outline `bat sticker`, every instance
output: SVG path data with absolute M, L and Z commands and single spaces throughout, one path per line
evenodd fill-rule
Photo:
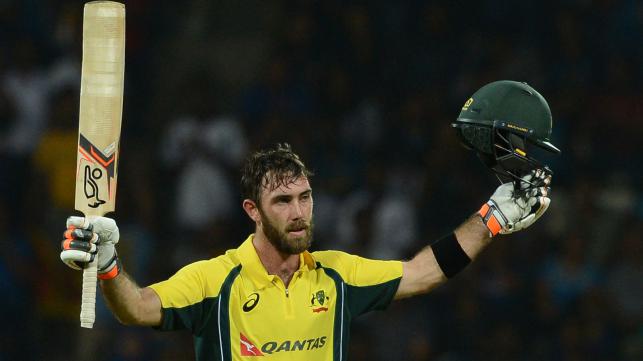
M 100 168 L 95 168 L 92 170 L 90 166 L 86 164 L 84 172 L 84 192 L 87 199 L 91 199 L 95 198 L 95 201 L 92 203 L 88 203 L 88 207 L 95 208 L 106 202 L 99 198 L 99 187 L 96 181 L 101 179 L 103 173 Z
M 87 205 L 92 208 L 96 208 L 106 203 L 106 200 L 99 198 L 99 189 L 101 197 L 111 201 L 114 197 L 112 193 L 112 183 L 115 182 L 116 172 L 116 160 L 117 154 L 115 147 L 110 146 L 112 153 L 108 156 L 99 150 L 82 134 L 80 134 L 79 141 L 79 151 L 82 156 L 82 158 L 78 165 L 78 171 L 84 170 L 83 186 L 83 190 L 80 194 L 84 193 L 85 197 L 93 201 Z

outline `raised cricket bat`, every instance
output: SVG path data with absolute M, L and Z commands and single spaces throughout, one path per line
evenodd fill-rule
M 123 101 L 125 38 L 125 5 L 110 1 L 93 1 L 84 5 L 82 66 L 79 119 L 79 130 L 75 195 L 75 209 L 80 211 L 88 218 L 100 216 L 115 210 L 118 157 Z M 95 309 L 97 278 L 97 257 L 83 271 L 82 299 L 80 318 L 81 327 L 92 328 L 95 320 Z

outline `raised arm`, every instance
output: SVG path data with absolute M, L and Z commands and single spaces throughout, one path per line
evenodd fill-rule
M 501 185 L 477 213 L 470 217 L 451 234 L 424 248 L 412 260 L 403 263 L 403 275 L 395 297 L 399 299 L 428 292 L 455 275 L 479 255 L 482 250 L 491 242 L 492 237 L 499 233 L 506 234 L 515 232 L 528 227 L 536 221 L 546 210 L 550 203 L 548 195 L 551 178 L 543 172 L 536 170 L 522 179 L 520 192 L 514 192 L 514 183 L 506 183 Z
M 124 325 L 159 326 L 162 319 L 161 306 L 161 301 L 155 291 L 147 287 L 141 288 L 124 272 L 122 272 L 112 280 L 104 280 L 100 282 L 100 286 L 108 306 L 116 318 Z
M 448 279 L 437 260 L 434 251 L 435 245 L 424 247 L 412 260 L 403 263 L 403 276 L 395 298 L 398 299 L 428 292 L 444 282 Z M 469 261 L 475 259 L 480 252 L 491 242 L 489 231 L 478 214 L 475 214 L 468 219 L 451 234 L 437 242 L 447 245 L 451 242 L 457 242 L 457 245 L 450 245 L 455 248 L 457 253 L 457 246 L 464 252 L 464 255 L 455 253 L 452 257 L 465 256 L 468 258 L 453 258 L 442 262 L 459 262 L 463 268 Z M 447 248 L 445 252 L 450 252 Z M 444 256 L 448 257 L 450 255 L 446 254 Z
M 119 231 L 114 219 L 103 217 L 90 218 L 76 217 L 70 217 L 67 221 L 67 229 L 64 234 L 65 239 L 62 244 L 61 260 L 71 268 L 79 270 L 83 268 L 85 263 L 90 262 L 94 257 L 98 257 L 98 276 L 103 294 L 109 307 L 117 319 L 123 324 L 132 325 L 159 326 L 162 318 L 160 298 L 151 288 L 140 288 L 122 269 L 115 247 L 119 240 Z

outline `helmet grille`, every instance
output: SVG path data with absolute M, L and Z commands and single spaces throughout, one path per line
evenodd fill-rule
M 488 167 L 497 174 L 501 182 L 516 180 L 536 168 L 542 168 L 544 165 L 528 155 L 518 153 L 517 151 L 528 152 L 527 145 L 527 137 L 523 134 L 517 134 L 507 129 L 501 129 L 494 126 L 490 127 L 478 124 L 467 124 L 463 122 L 459 122 L 455 127 L 462 143 L 466 147 L 476 152 L 480 160 Z
M 477 125 L 460 124 L 459 127 L 461 139 L 468 148 L 487 154 L 493 154 L 492 143 L 493 145 L 492 134 L 492 129 L 490 128 Z

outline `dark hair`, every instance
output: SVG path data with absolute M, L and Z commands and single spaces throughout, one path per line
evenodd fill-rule
M 293 151 L 288 143 L 278 143 L 272 148 L 264 149 L 256 152 L 247 158 L 242 170 L 241 183 L 241 191 L 243 199 L 249 199 L 253 201 L 258 205 L 260 204 L 261 191 L 263 187 L 270 187 L 269 192 L 281 186 L 285 186 L 290 184 L 298 178 L 302 176 L 310 178 L 313 174 Z

